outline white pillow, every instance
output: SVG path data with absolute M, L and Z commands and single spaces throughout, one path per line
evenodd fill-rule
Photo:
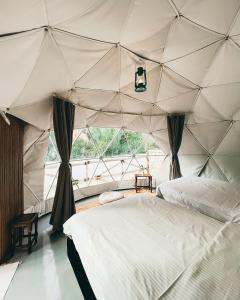
M 110 191 L 112 192 L 106 192 L 102 193 L 99 197 L 99 200 L 100 204 L 103 204 L 114 201 L 124 198 L 124 197 L 123 193 L 115 191 Z
M 228 221 L 232 221 L 237 222 L 240 218 L 240 184 L 226 182 L 205 178 L 192 176 L 190 177 L 184 177 L 160 184 L 157 188 L 157 195 L 170 202 L 173 202 L 200 211 L 200 212 L 223 222 Z

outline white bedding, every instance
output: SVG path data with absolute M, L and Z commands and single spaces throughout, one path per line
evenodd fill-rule
M 201 253 L 185 271 L 181 275 L 178 279 L 166 292 L 159 300 L 176 300 L 180 299 L 189 300 L 201 300 L 205 299 L 210 300 L 240 300 L 240 225 L 228 222 L 217 234 L 215 238 L 206 246 L 208 247 L 202 249 Z
M 82 212 L 71 217 L 64 225 L 64 232 L 72 238 L 79 254 L 91 285 L 98 300 L 133 300 L 137 299 L 148 300 L 156 300 L 165 295 L 168 290 L 173 284 L 188 267 L 194 261 L 222 227 L 223 223 L 201 214 L 146 194 L 129 197 L 92 209 Z
M 240 184 L 218 181 L 207 178 L 193 176 L 189 177 L 184 177 L 163 183 L 158 186 L 156 192 L 158 196 L 170 202 L 178 203 L 178 204 L 194 208 L 202 212 L 223 222 L 232 220 L 237 221 L 240 217 Z

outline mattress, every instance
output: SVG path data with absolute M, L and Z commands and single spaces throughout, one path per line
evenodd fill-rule
M 84 211 L 71 217 L 64 225 L 64 233 L 71 237 L 80 256 L 89 281 L 98 300 L 113 300 L 158 299 L 164 296 L 171 287 L 197 258 L 223 227 L 223 223 L 191 210 L 146 194 L 129 197 L 99 207 Z

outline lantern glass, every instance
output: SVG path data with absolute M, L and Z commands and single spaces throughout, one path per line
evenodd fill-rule
M 145 64 L 141 61 L 137 64 L 136 68 L 135 77 L 135 91 L 138 92 L 142 92 L 146 91 L 146 87 L 147 83 L 146 78 L 146 73 Z

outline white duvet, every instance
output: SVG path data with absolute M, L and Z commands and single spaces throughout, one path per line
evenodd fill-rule
M 98 300 L 133 300 L 137 299 L 148 300 L 155 300 L 169 297 L 165 299 L 206 299 L 204 298 L 185 297 L 178 298 L 174 288 L 179 280 L 190 281 L 197 274 L 192 274 L 190 278 L 182 279 L 186 271 L 197 261 L 212 242 L 214 238 L 224 225 L 220 222 L 201 214 L 146 194 L 130 197 L 92 209 L 82 212 L 71 217 L 64 225 L 64 232 L 71 237 L 80 256 L 85 270 L 91 285 Z M 181 286 L 183 294 L 185 288 Z M 220 298 L 207 298 L 211 300 Z M 169 296 L 170 290 L 173 296 Z
M 208 243 L 207 247 L 204 247 L 197 257 L 166 292 L 166 293 L 159 298 L 159 300 L 176 300 L 180 299 L 189 300 L 240 300 L 240 225 L 228 222 L 224 226 L 217 234 L 213 240 Z

